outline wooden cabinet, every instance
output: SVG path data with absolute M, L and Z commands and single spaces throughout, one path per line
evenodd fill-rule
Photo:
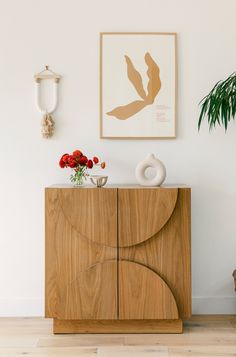
M 133 186 L 97 188 L 89 187 L 76 188 L 55 186 L 46 189 L 46 293 L 45 316 L 54 318 L 54 333 L 87 333 L 106 332 L 111 333 L 126 332 L 182 332 L 182 319 L 191 316 L 191 281 L 190 258 L 190 189 L 182 187 L 143 188 Z

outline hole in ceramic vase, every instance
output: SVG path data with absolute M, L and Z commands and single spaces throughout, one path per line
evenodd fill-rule
M 148 179 L 153 179 L 156 175 L 156 169 L 150 166 L 148 167 L 147 167 L 144 173 L 144 176 Z

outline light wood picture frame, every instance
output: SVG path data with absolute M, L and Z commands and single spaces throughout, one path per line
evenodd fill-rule
M 100 138 L 105 139 L 171 139 L 176 138 L 176 90 L 177 84 L 176 33 L 142 32 L 102 32 L 100 35 Z

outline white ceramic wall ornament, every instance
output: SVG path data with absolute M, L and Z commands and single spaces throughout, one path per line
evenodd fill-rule
M 138 164 L 136 168 L 135 173 L 136 178 L 140 185 L 145 186 L 160 186 L 164 181 L 166 177 L 166 169 L 163 163 L 154 156 L 155 155 L 151 153 L 149 154 L 148 154 L 146 158 Z M 155 177 L 151 178 L 146 177 L 145 172 L 148 167 L 154 168 L 156 171 L 156 173 Z
M 54 133 L 54 129 L 55 123 L 52 117 L 52 113 L 56 110 L 58 103 L 58 87 L 61 76 L 57 74 L 49 69 L 49 66 L 45 66 L 45 70 L 42 71 L 34 76 L 36 82 L 35 93 L 35 103 L 38 110 L 42 115 L 43 113 L 42 126 L 42 130 L 41 130 L 43 138 L 50 138 Z M 53 104 L 51 108 L 49 109 L 43 109 L 40 104 L 40 84 L 43 79 L 50 79 L 54 81 L 54 85 Z

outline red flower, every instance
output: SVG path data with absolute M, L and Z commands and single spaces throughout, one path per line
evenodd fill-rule
M 93 160 L 94 164 L 97 164 L 99 161 L 100 160 L 96 157 L 93 157 Z
M 89 159 L 85 156 L 81 156 L 79 159 L 79 163 L 81 166 L 85 166 L 87 164 L 88 160 Z
M 59 166 L 62 168 L 66 167 L 68 163 L 67 160 L 69 156 L 69 154 L 66 154 L 62 155 L 62 156 L 59 162 Z
M 63 168 L 66 166 L 66 165 L 62 159 L 60 159 L 59 164 L 60 167 Z
M 68 164 L 70 168 L 72 168 L 76 167 L 77 164 L 75 158 L 71 155 L 69 155 L 67 159 Z
M 93 168 L 93 164 L 92 160 L 88 160 L 87 164 L 87 168 L 92 169 Z
M 59 166 L 62 168 L 69 167 L 75 170 L 75 171 L 84 170 L 87 168 L 92 169 L 94 165 L 95 165 L 99 164 L 103 170 L 106 166 L 105 162 L 100 163 L 100 161 L 98 157 L 94 156 L 93 159 L 88 159 L 80 150 L 76 150 L 71 154 L 63 154 L 59 161 Z
M 65 154 L 62 156 L 62 160 L 66 163 L 67 163 L 67 160 L 70 155 L 69 154 Z
M 73 156 L 78 157 L 79 157 L 83 156 L 82 152 L 80 150 L 76 150 L 73 152 Z

